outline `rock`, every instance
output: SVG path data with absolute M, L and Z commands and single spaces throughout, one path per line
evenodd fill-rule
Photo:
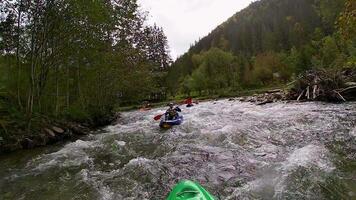
M 47 135 L 51 137 L 55 137 L 56 136 L 54 132 L 50 129 L 46 128 L 44 128 L 45 131 Z
M 253 155 L 263 157 L 267 155 L 267 153 L 256 153 Z
M 121 118 L 121 114 L 120 113 L 116 113 L 113 118 L 113 119 L 111 123 L 114 125 L 118 124 L 119 123 L 120 123 Z
M 61 128 L 53 126 L 52 129 L 54 131 L 57 133 L 62 134 L 64 133 L 64 130 Z
M 280 89 L 276 89 L 274 90 L 270 90 L 266 92 L 267 94 L 274 93 L 279 93 L 283 91 Z
M 237 98 L 238 101 L 242 101 L 243 103 L 246 99 L 246 97 L 241 97 Z
M 34 141 L 28 138 L 25 138 L 21 143 L 23 149 L 31 149 L 35 147 L 35 143 L 33 142 Z
M 82 126 L 78 124 L 70 124 L 70 129 L 72 130 L 73 134 L 78 135 L 87 135 L 90 131 L 90 129 Z
M 349 87 L 356 86 L 356 82 L 347 82 L 346 81 L 345 86 Z
M 48 143 L 54 143 L 58 140 L 56 138 L 51 136 L 49 138 L 47 133 L 47 135 L 45 134 L 39 134 L 39 135 L 33 138 L 33 143 L 34 141 L 35 146 L 44 146 Z
M 262 102 L 257 104 L 258 105 L 264 105 L 269 103 L 273 103 L 275 101 L 271 100 L 266 100 Z
M 3 141 L 3 137 L 0 137 L 0 141 Z

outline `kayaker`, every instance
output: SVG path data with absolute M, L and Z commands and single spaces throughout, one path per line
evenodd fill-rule
M 151 110 L 151 107 L 150 102 L 149 104 L 146 100 L 144 103 L 143 101 L 143 104 L 140 110 L 141 111 L 146 111 Z
M 178 116 L 178 112 L 181 112 L 181 109 L 178 107 L 174 108 L 174 104 L 173 103 L 169 103 L 168 105 L 169 107 L 166 112 L 165 114 L 166 120 L 173 120 L 177 118 Z

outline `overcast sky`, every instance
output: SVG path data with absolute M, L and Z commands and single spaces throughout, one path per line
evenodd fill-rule
M 149 19 L 150 23 L 155 22 L 158 26 L 162 26 L 168 38 L 172 57 L 175 59 L 178 56 L 186 52 L 190 46 L 195 41 L 205 36 L 220 24 L 225 21 L 234 14 L 249 5 L 254 0 L 138 0 L 144 11 L 149 11 Z

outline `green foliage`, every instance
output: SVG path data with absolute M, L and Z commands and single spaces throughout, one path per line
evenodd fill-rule
M 285 83 L 289 81 L 308 70 L 316 68 L 323 68 L 338 69 L 355 66 L 355 48 L 354 19 L 355 5 L 354 1 L 336 0 L 317 1 L 305 0 L 262 0 L 253 3 L 247 8 L 236 14 L 191 47 L 187 53 L 176 60 L 167 76 L 181 80 L 180 85 L 183 91 L 214 91 L 223 89 L 227 91 L 232 88 L 238 89 L 263 87 Z M 178 82 L 174 82 L 170 87 L 173 93 L 177 93 Z M 221 49 L 231 55 L 225 56 L 215 49 Z M 235 61 L 229 66 L 230 58 Z M 337 20 L 338 26 L 334 27 Z
M 337 23 L 338 23 L 339 32 L 341 33 L 345 40 L 355 40 L 356 30 L 356 5 L 355 1 L 351 0 L 347 0 L 346 4 L 345 5 L 345 9 L 341 14 L 338 19 Z
M 77 122 L 86 122 L 90 120 L 90 116 L 88 112 L 79 108 L 79 107 L 72 106 L 72 107 L 67 108 L 63 113 L 64 117 L 69 120 Z
M 264 54 L 259 54 L 254 60 L 254 67 L 252 72 L 253 82 L 256 84 L 260 83 L 261 84 L 265 86 L 273 83 L 286 82 L 291 78 L 293 72 L 287 66 L 283 61 L 282 58 L 287 56 L 283 54 L 279 55 L 273 52 L 269 52 Z M 284 58 L 285 59 L 288 63 L 288 58 Z
M 335 26 L 334 25 L 337 18 L 344 7 L 345 1 L 346 0 L 337 0 L 339 1 L 333 0 L 318 0 L 320 1 L 316 1 L 317 10 L 322 22 L 323 28 L 328 34 L 331 34 L 333 31 Z
M 239 72 L 237 64 L 237 57 L 233 56 L 233 54 L 222 50 L 217 48 L 213 48 L 208 51 L 193 56 L 192 60 L 195 69 L 192 74 L 187 76 L 184 80 L 183 87 L 183 91 L 187 92 L 194 91 L 201 93 L 205 90 L 209 93 L 222 89 L 231 88 L 237 88 L 239 79 Z
M 43 0 L 31 1 L 0 1 L 0 9 L 0 71 L 0 96 L 4 95 L 11 103 L 10 107 L 18 110 L 25 124 L 30 126 L 32 121 L 36 115 L 44 115 L 69 119 L 82 122 L 87 121 L 101 124 L 104 118 L 111 117 L 113 108 L 117 105 L 135 103 L 143 100 L 158 99 L 163 99 L 166 92 L 162 87 L 164 79 L 171 61 L 168 50 L 168 42 L 161 27 L 145 25 L 145 14 L 141 12 L 136 0 L 91 1 L 83 0 Z M 12 116 L 11 112 L 7 112 L 8 117 L 17 120 L 17 116 Z

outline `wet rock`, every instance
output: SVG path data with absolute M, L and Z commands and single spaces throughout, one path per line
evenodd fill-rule
M 45 146 L 45 145 L 57 142 L 59 140 L 55 137 L 50 136 L 47 134 L 39 134 L 39 135 L 34 137 L 33 140 L 33 141 L 35 145 L 35 147 L 38 146 Z
M 238 98 L 239 101 L 246 102 L 254 103 L 258 105 L 264 105 L 270 103 L 287 100 L 286 99 L 286 95 L 284 91 L 280 89 L 275 89 L 277 90 L 271 90 L 261 94 L 254 94 L 253 96 L 243 97 Z
M 238 97 L 236 100 L 244 102 L 245 100 L 246 102 L 246 97 Z
M 73 134 L 78 135 L 87 135 L 90 131 L 90 129 L 81 125 L 73 123 L 69 123 L 71 124 L 68 124 L 69 129 L 71 130 Z
M 30 149 L 35 147 L 35 145 L 34 141 L 28 138 L 25 138 L 21 143 L 23 149 Z
M 54 126 L 53 125 L 52 130 L 55 131 L 56 133 L 63 134 L 64 132 L 65 131 L 61 128 Z
M 346 81 L 345 86 L 349 87 L 356 86 L 356 82 L 347 82 Z
M 48 136 L 54 138 L 56 135 L 55 134 L 51 129 L 45 128 L 44 130 Z
M 253 155 L 263 157 L 267 155 L 267 153 L 256 153 Z
M 257 104 L 258 105 L 264 105 L 269 103 L 273 103 L 275 101 L 271 100 L 266 100 L 262 102 Z
M 121 118 L 121 114 L 120 113 L 116 113 L 113 117 L 112 121 L 111 119 L 111 124 L 115 125 L 119 123 L 120 123 Z

